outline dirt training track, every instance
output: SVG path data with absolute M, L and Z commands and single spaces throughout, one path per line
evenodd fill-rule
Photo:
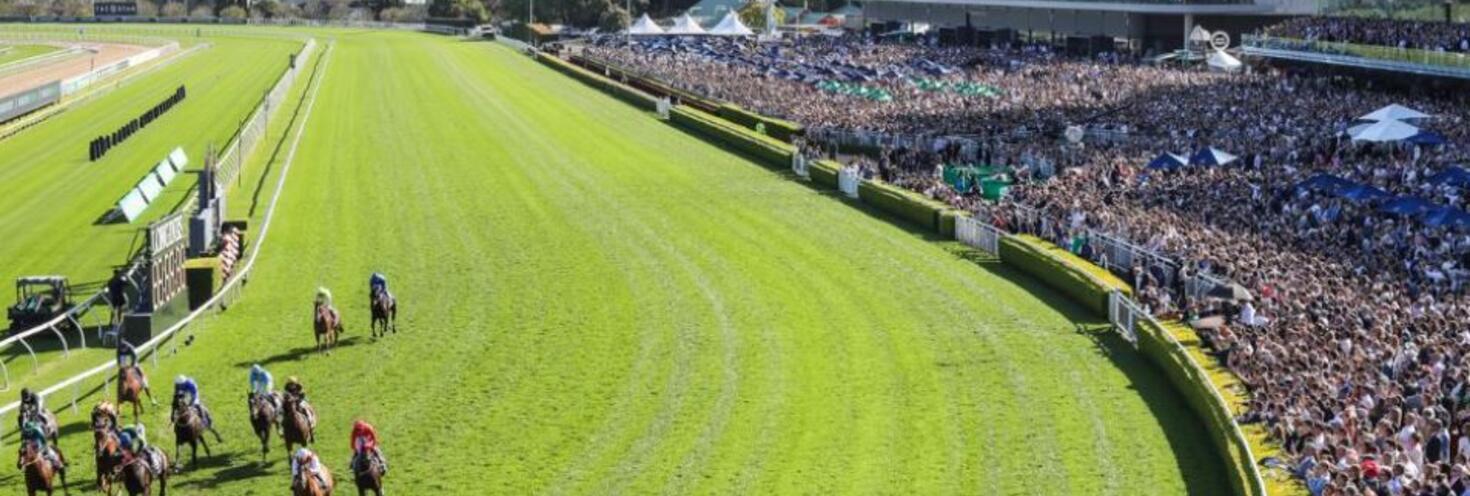
M 7 95 L 26 90 L 52 81 L 68 79 L 84 74 L 96 67 L 100 67 L 133 56 L 146 50 L 150 47 L 135 45 L 109 44 L 84 44 L 79 46 L 88 52 L 78 56 L 67 57 L 12 76 L 0 78 L 0 96 Z

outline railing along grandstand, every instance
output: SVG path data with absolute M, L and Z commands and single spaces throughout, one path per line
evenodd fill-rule
M 1367 68 L 1462 78 L 1470 78 L 1470 57 L 1466 53 L 1437 51 L 1386 46 L 1322 41 L 1247 34 L 1242 37 L 1242 47 L 1248 55 L 1253 55 Z
M 1199 380 L 1207 380 L 1206 369 L 1189 354 L 1181 343 L 1166 331 L 1166 327 L 1158 321 L 1143 307 L 1116 289 L 1108 294 L 1108 318 L 1111 328 L 1135 347 L 1139 346 L 1139 335 L 1144 326 L 1153 326 L 1150 333 L 1170 347 L 1174 355 L 1183 357 Z M 965 245 L 993 256 L 999 256 L 1000 240 L 1010 234 L 996 227 L 969 216 L 963 216 L 956 219 L 955 238 Z M 1211 398 L 1208 408 L 1213 409 L 1209 414 L 1229 425 L 1229 441 L 1244 454 L 1243 458 L 1253 464 L 1255 459 L 1251 447 L 1238 423 L 1234 422 L 1226 400 L 1213 385 L 1206 383 L 1202 387 L 1210 392 Z M 1266 494 L 1265 483 L 1258 470 L 1252 470 L 1249 475 L 1247 494 Z M 1080 270 L 1079 275 L 1090 278 L 1095 277 Z M 1102 284 L 1094 279 L 1095 284 Z
M 140 355 L 150 352 L 156 367 L 157 359 L 157 346 L 207 311 L 218 308 L 222 310 L 238 299 L 241 287 L 253 268 L 256 257 L 266 238 L 275 209 L 300 137 L 298 133 L 285 159 L 285 166 L 278 180 L 277 189 L 268 206 L 260 233 L 242 267 L 232 274 L 217 293 L 183 319 L 143 344 L 134 347 Z M 75 325 L 81 345 L 85 347 L 85 337 L 81 323 L 86 312 L 96 307 L 98 302 L 110 302 L 103 288 L 66 313 L 40 325 L 16 333 L 10 337 L 0 341 L 0 350 L 19 344 L 30 352 L 36 371 L 40 367 L 35 357 L 33 349 L 27 340 L 48 332 L 62 339 L 64 357 L 69 354 L 69 346 L 58 326 L 69 323 Z M 116 363 L 110 360 L 41 391 L 43 398 L 73 386 L 72 407 L 76 409 L 76 402 L 82 395 L 80 385 L 83 380 L 112 370 Z M 261 135 L 250 138 L 252 142 L 242 145 L 239 138 L 221 156 L 223 162 L 232 157 L 240 164 L 246 160 L 241 156 L 250 154 L 264 132 L 262 127 Z M 282 76 L 281 81 L 294 81 L 296 75 L 311 58 L 316 42 L 311 38 L 303 48 L 297 59 L 297 65 Z M 141 258 L 140 254 L 133 257 L 126 274 L 131 278 L 139 272 Z M 180 204 L 178 211 L 189 211 L 198 199 L 191 194 L 188 200 Z M 0 416 L 13 411 L 20 405 L 17 401 L 0 407 Z M 8 371 L 0 360 L 0 371 L 4 376 L 6 390 L 10 383 Z M 275 104 L 276 109 L 284 99 L 286 90 L 281 90 Z M 94 325 L 99 325 L 101 318 L 93 314 Z M 319 64 L 313 67 L 313 75 L 320 72 Z M 278 94 L 274 89 L 270 95 Z M 318 62 L 326 55 L 317 58 Z

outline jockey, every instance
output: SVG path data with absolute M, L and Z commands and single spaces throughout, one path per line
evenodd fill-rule
M 315 303 L 318 306 L 323 306 L 332 307 L 332 294 L 326 287 L 319 287 L 316 294 Z
M 213 430 L 212 425 L 212 419 L 207 409 L 202 403 L 202 399 L 197 382 L 192 378 L 180 374 L 175 381 L 175 399 L 185 395 L 189 400 L 188 406 L 195 409 L 200 415 L 206 428 Z
M 43 404 L 45 400 L 38 394 L 34 393 L 27 388 L 23 388 L 21 392 L 21 416 L 23 420 L 30 416 L 39 414 L 44 408 Z
M 135 347 L 120 336 L 117 338 L 116 355 L 117 365 L 119 369 L 123 369 L 131 367 L 136 367 L 138 362 L 138 357 Z
M 353 453 L 353 466 L 356 471 L 364 454 L 374 457 L 382 467 L 383 474 L 387 475 L 388 465 L 378 445 L 376 430 L 370 424 L 360 420 L 354 423 L 351 435 L 351 441 Z
M 379 272 L 374 272 L 370 277 L 370 300 L 374 299 L 379 293 L 388 289 L 386 276 Z
M 291 459 L 292 483 L 299 484 L 301 480 L 301 476 L 304 471 L 312 476 L 317 478 L 320 483 L 325 486 L 327 482 L 322 476 L 320 461 L 314 453 L 307 448 L 303 447 L 298 449 Z
M 251 369 L 249 375 L 249 385 L 251 394 L 270 394 L 273 386 L 273 379 L 270 373 L 258 364 L 254 364 Z
M 136 423 L 119 429 L 119 443 L 124 452 L 125 457 L 130 457 L 135 456 L 146 451 L 148 447 L 146 440 L 146 431 L 142 424 Z
M 308 424 L 313 430 L 316 426 L 316 419 L 312 410 L 308 404 L 303 385 L 296 376 L 292 376 L 287 379 L 285 388 L 287 398 L 292 399 L 297 403 L 299 409 L 307 418 Z
M 273 378 L 271 374 L 259 364 L 253 364 L 249 373 L 249 396 L 252 401 L 258 395 L 263 395 L 268 398 L 275 409 L 278 417 L 280 414 L 280 397 L 273 392 Z
M 34 443 L 39 453 L 60 471 L 64 471 L 65 465 L 64 459 L 59 451 L 54 447 L 49 445 L 43 427 L 39 422 L 31 421 L 27 421 L 23 423 L 21 430 L 21 444 L 22 449 L 26 443 Z M 22 467 L 19 458 L 17 464 L 18 468 Z
M 119 444 L 122 449 L 124 463 L 129 463 L 135 458 L 141 458 L 141 463 L 152 473 L 159 474 L 164 467 L 158 466 L 163 461 L 149 454 L 152 448 L 147 442 L 145 428 L 141 423 L 136 423 L 123 428 L 119 432 Z

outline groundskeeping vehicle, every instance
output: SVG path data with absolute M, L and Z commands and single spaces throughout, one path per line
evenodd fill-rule
M 15 331 L 22 330 L 47 321 L 70 310 L 73 305 L 69 298 L 70 289 L 66 276 L 33 276 L 21 277 L 16 280 L 16 303 L 8 309 L 8 317 L 10 321 L 10 330 Z

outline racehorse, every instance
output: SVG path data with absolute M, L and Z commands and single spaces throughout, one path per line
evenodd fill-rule
M 121 478 L 124 486 L 130 496 L 151 495 L 151 484 L 155 477 L 160 485 L 159 496 L 166 496 L 167 488 L 168 466 L 169 462 L 165 453 L 153 446 L 149 446 L 146 452 L 115 469 Z M 155 457 L 156 474 L 145 465 L 144 457 Z
M 53 479 L 59 476 L 64 494 L 69 494 L 66 484 L 64 470 L 60 470 L 44 457 L 35 442 L 23 442 L 17 466 L 24 472 L 28 496 L 35 496 L 39 492 L 43 492 L 48 496 L 54 494 L 55 485 Z
M 329 305 L 318 303 L 315 310 L 314 326 L 318 352 L 328 351 L 336 344 L 338 335 L 345 331 L 338 312 Z
M 314 433 L 314 428 L 311 424 L 310 418 L 315 416 L 309 405 L 302 404 L 300 400 L 288 395 L 283 405 L 284 413 L 283 438 L 288 456 L 293 456 L 293 445 L 307 446 L 315 442 Z
M 207 457 L 212 456 L 204 434 L 206 427 L 200 412 L 189 403 L 186 394 L 176 394 L 174 401 L 174 410 L 171 421 L 176 438 L 175 460 L 181 460 L 180 448 L 184 443 L 191 446 L 191 465 L 196 464 L 198 446 L 203 445 Z
M 122 453 L 115 423 L 115 412 L 111 404 L 104 401 L 94 408 L 91 415 L 92 427 L 94 433 L 95 463 L 97 474 L 97 489 L 105 494 L 112 494 L 112 488 L 116 469 L 122 462 Z
M 303 468 L 297 477 L 293 478 L 292 485 L 292 492 L 294 496 L 330 496 L 333 490 L 333 479 L 330 471 L 325 464 L 319 464 L 320 478 L 311 475 Z M 297 460 L 298 464 L 304 465 L 305 460 Z
M 385 336 L 390 330 L 396 334 L 396 319 L 397 305 L 395 297 L 385 289 L 378 289 L 374 295 L 371 307 L 371 315 L 372 337 Z M 379 323 L 381 323 L 381 334 L 379 330 Z
M 359 492 L 359 496 L 364 496 L 370 491 L 377 496 L 382 496 L 382 488 L 383 468 L 380 460 L 370 454 L 364 453 L 354 457 L 352 464 L 355 482 Z
M 133 418 L 135 422 L 143 409 L 141 401 L 142 395 L 146 393 L 150 402 L 155 404 L 150 390 L 144 386 L 144 377 L 141 368 L 135 366 L 122 369 L 119 373 L 119 379 L 117 383 L 117 398 L 119 406 L 126 403 L 132 403 Z
M 262 450 L 262 460 L 264 460 L 268 452 L 268 443 L 272 427 L 278 425 L 277 414 L 271 395 L 262 393 L 249 395 L 248 400 L 252 428 L 261 442 Z

